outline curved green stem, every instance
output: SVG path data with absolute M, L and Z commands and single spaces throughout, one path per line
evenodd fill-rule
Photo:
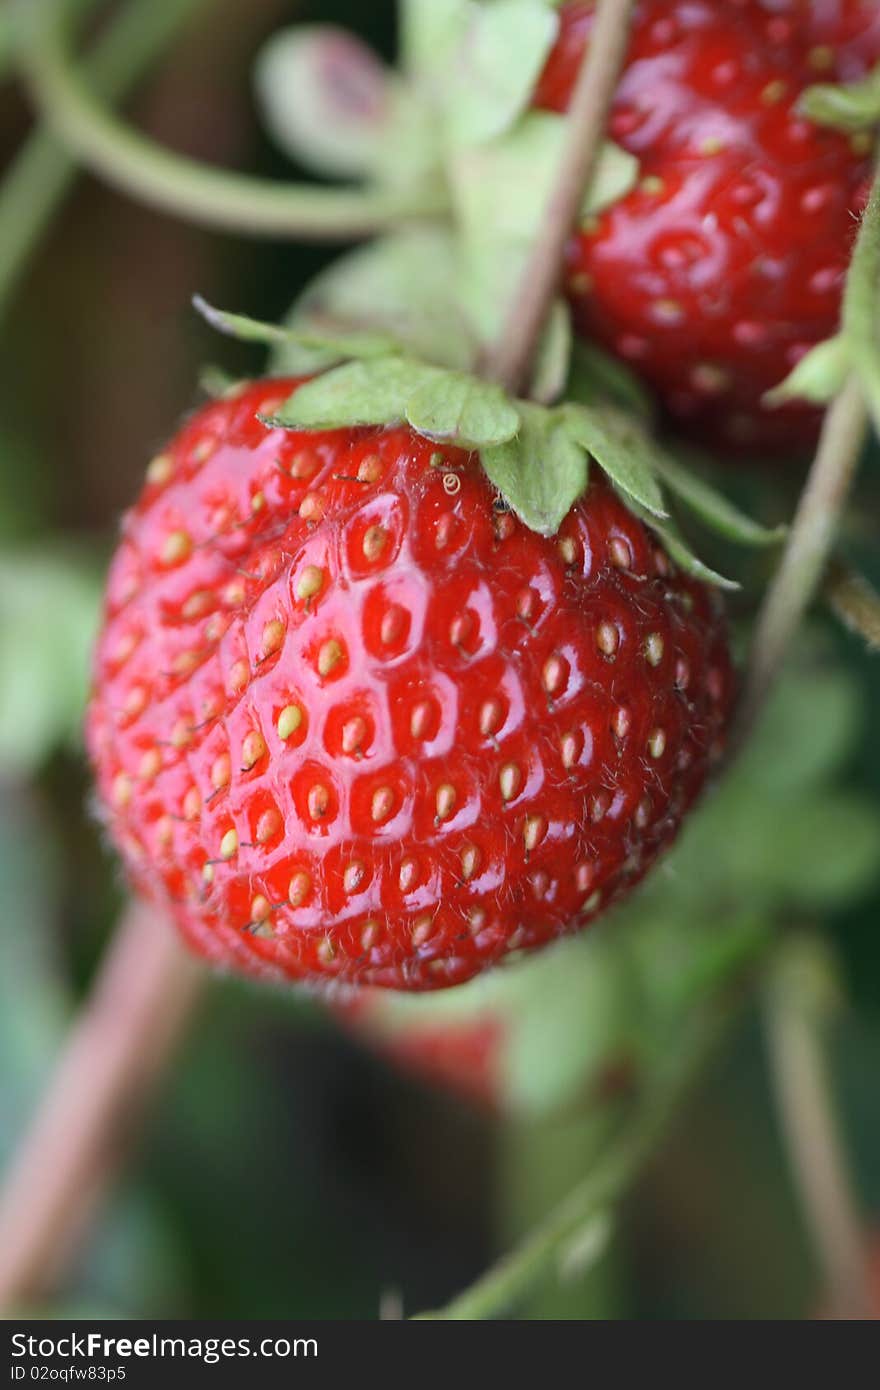
M 101 105 L 70 64 L 63 36 L 62 13 L 56 2 L 44 6 L 23 48 L 22 62 L 38 105 L 70 152 L 113 186 L 152 206 L 204 226 L 259 236 L 348 240 L 384 229 L 405 219 L 431 216 L 443 211 L 447 201 L 443 189 L 400 190 L 389 188 L 337 189 L 315 185 L 285 184 L 216 169 L 169 151 L 126 126 Z
M 16 58 L 20 30 L 14 11 L 15 0 L 2 0 L 0 11 L 0 79 L 5 78 L 14 66 Z M 61 0 L 74 18 L 78 18 L 81 11 L 87 14 L 91 10 L 95 9 L 102 0 Z
M 622 1197 L 651 1158 L 717 1046 L 730 1017 L 730 1008 L 716 1000 L 672 1063 L 665 1077 L 656 1079 L 649 1094 L 588 1173 L 566 1198 L 525 1240 L 464 1292 L 440 1310 L 419 1314 L 416 1319 L 471 1320 L 489 1318 L 507 1312 L 553 1268 L 561 1250 L 591 1222 Z
M 67 150 L 47 128 L 39 127 L 28 138 L 0 184 L 0 315 L 3 311 L 43 233 L 76 175 L 76 163 Z M 86 65 L 90 80 L 107 100 L 119 100 L 169 44 L 184 23 L 210 0 L 166 0 L 160 5 L 131 0 L 109 28 Z

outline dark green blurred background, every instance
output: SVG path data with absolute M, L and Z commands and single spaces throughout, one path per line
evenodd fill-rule
M 88 813 L 88 779 L 75 738 L 59 749 L 55 733 L 79 720 L 80 662 L 118 515 L 139 487 L 145 463 L 197 396 L 198 369 L 214 361 L 235 372 L 258 367 L 254 352 L 214 337 L 188 307 L 191 292 L 258 317 L 277 318 L 329 254 L 317 248 L 269 245 L 200 232 L 139 208 L 83 176 L 34 254 L 6 312 L 0 342 L 0 1031 L 0 1162 L 30 1111 L 77 999 L 90 976 L 123 898 L 117 872 Z M 375 1317 L 382 1297 L 400 1293 L 408 1312 L 443 1300 L 478 1274 L 509 1238 L 574 1181 L 581 1171 L 577 1125 L 548 1122 L 532 1129 L 492 1119 L 392 1072 L 329 1025 L 317 1006 L 295 996 L 218 981 L 150 1121 L 146 1141 L 58 1305 L 140 1316 Z M 626 1209 L 609 1258 L 592 1279 L 546 1290 L 529 1310 L 536 1316 L 802 1317 L 817 1301 L 816 1276 L 777 1137 L 757 1018 L 750 1016 Z M 393 51 L 392 1 L 292 5 L 281 0 L 224 0 L 186 30 L 130 105 L 131 116 L 154 136 L 204 160 L 285 177 L 290 169 L 261 134 L 250 99 L 249 68 L 260 41 L 292 17 L 331 17 L 358 29 L 390 56 Z M 834 1028 L 834 1058 L 844 1119 L 865 1204 L 880 1214 L 880 894 L 829 922 L 852 1002 Z M 869 719 L 849 781 L 876 796 L 880 787 L 880 663 L 827 623 L 827 636 L 862 683 Z M 0 155 L 11 160 L 29 129 L 29 108 L 9 81 L 0 90 Z M 849 546 L 880 580 L 876 544 L 853 530 Z M 863 517 L 880 519 L 877 469 L 865 485 Z

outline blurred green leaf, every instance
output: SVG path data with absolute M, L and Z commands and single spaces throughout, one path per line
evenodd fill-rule
M 457 286 L 458 266 L 454 239 L 445 229 L 421 228 L 393 233 L 336 260 L 310 283 L 286 317 L 287 326 L 295 328 L 315 320 L 334 320 L 350 327 L 386 331 L 415 356 L 438 365 L 464 370 L 473 364 L 477 346 Z M 304 359 L 296 344 L 279 341 L 272 354 L 272 369 L 278 373 L 297 372 L 326 364 L 326 359 Z
M 20 1126 L 33 1105 L 40 1082 L 54 1054 L 67 1021 L 69 1002 L 54 949 L 53 926 L 59 882 L 57 852 L 47 823 L 33 794 L 23 786 L 0 781 L 0 1162 L 5 1157 Z
M 529 106 L 535 85 L 558 30 L 558 20 L 542 0 L 497 0 L 491 5 L 462 7 L 462 25 L 453 45 L 434 51 L 432 66 L 447 136 L 454 144 L 473 144 L 491 139 L 505 132 Z
M 390 135 L 389 122 L 398 80 L 363 41 L 345 30 L 331 25 L 298 25 L 275 32 L 259 52 L 254 69 L 255 93 L 267 128 L 281 149 L 308 168 L 330 177 L 367 177 L 375 174 Z
M 777 692 L 770 700 L 733 776 L 734 785 L 760 786 L 781 797 L 821 782 L 842 766 L 853 751 L 863 724 L 864 702 L 858 684 L 848 671 L 811 658 L 787 674 Z
M 100 583 L 89 567 L 71 558 L 43 550 L 7 551 L 0 559 L 0 773 L 18 777 L 35 769 L 54 748 L 75 736 L 81 723 L 88 681 L 89 655 L 98 620 Z

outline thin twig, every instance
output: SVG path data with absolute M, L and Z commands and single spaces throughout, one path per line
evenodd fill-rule
M 732 746 L 738 749 L 751 729 L 786 656 L 790 644 L 822 580 L 822 576 L 838 532 L 839 524 L 866 438 L 868 416 L 860 381 L 852 376 L 826 413 L 818 450 L 795 514 L 782 561 L 760 612 L 753 641 L 747 681 Z
M 841 1319 L 872 1319 L 873 1313 L 867 1253 L 834 1105 L 831 1082 L 821 1037 L 825 1021 L 820 1004 L 809 996 L 815 991 L 816 973 L 809 940 L 797 939 L 781 954 L 765 995 L 765 1027 L 780 1119 L 791 1166 L 800 1193 L 800 1204 L 822 1267 L 831 1315 Z
M 69 60 L 63 37 L 62 10 L 50 3 L 28 42 L 22 45 L 21 60 L 37 104 L 66 148 L 90 169 L 118 189 L 147 204 L 200 225 L 253 236 L 348 240 L 382 230 L 405 220 L 435 215 L 447 207 L 446 191 L 436 183 L 417 189 L 373 187 L 337 189 L 316 184 L 282 183 L 214 168 L 169 151 L 125 125 L 97 101 Z
M 122 920 L 88 999 L 69 1036 L 45 1095 L 0 1189 L 0 1309 L 22 1307 L 53 1287 L 75 1250 L 133 1138 L 142 1114 L 193 1012 L 203 975 L 153 908 L 135 902 Z
M 843 306 L 843 332 L 854 353 L 854 371 L 827 411 L 818 449 L 796 511 L 781 564 L 764 601 L 753 640 L 747 682 L 731 747 L 738 749 L 750 731 L 788 651 L 789 645 L 821 584 L 866 439 L 869 422 L 865 383 L 871 372 L 862 368 L 862 359 L 876 353 L 876 308 L 880 278 L 880 175 L 877 176 L 859 228 L 847 280 Z
M 869 651 L 880 652 L 880 594 L 864 576 L 840 564 L 835 564 L 830 571 L 823 590 L 825 600 L 832 612 L 849 631 L 862 638 Z
M 555 182 L 543 213 L 540 229 L 523 271 L 499 338 L 487 355 L 483 374 L 515 393 L 522 391 L 561 276 L 565 248 L 600 155 L 608 114 L 626 54 L 634 0 L 599 0 L 590 41 L 575 87 L 566 120 L 566 137 Z

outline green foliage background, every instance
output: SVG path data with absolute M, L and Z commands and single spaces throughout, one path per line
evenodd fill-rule
M 560 1006 L 557 966 L 520 974 L 521 1059 L 512 1061 L 518 1118 L 492 1118 L 394 1073 L 339 1032 L 314 1001 L 218 980 L 152 1118 L 145 1144 L 65 1290 L 59 1308 L 136 1315 L 374 1317 L 383 1294 L 399 1289 L 408 1310 L 444 1301 L 581 1175 L 596 1138 L 591 1117 L 533 1113 L 567 1078 L 558 1058 L 605 1045 L 577 996 Z M 143 467 L 181 412 L 196 404 L 198 369 L 209 360 L 236 374 L 258 366 L 257 350 L 217 339 L 188 309 L 191 292 L 277 319 L 329 256 L 312 247 L 276 247 L 211 236 L 145 211 L 82 178 L 9 305 L 0 347 L 0 1163 L 27 1117 L 123 900 L 116 869 L 88 812 L 88 780 L 77 737 L 100 582 L 118 514 L 139 487 Z M 880 662 L 821 616 L 802 644 L 782 701 L 736 776 L 710 801 L 657 881 L 585 950 L 617 958 L 608 978 L 625 984 L 611 1032 L 635 1032 L 645 1075 L 681 1025 L 684 981 L 697 997 L 740 948 L 781 927 L 820 922 L 834 946 L 847 1001 L 833 1013 L 833 1054 L 843 1115 L 866 1208 L 880 1214 L 880 888 Z M 535 1316 L 761 1317 L 803 1315 L 817 1300 L 816 1280 L 775 1130 L 757 1019 L 751 1013 L 626 1209 L 596 1274 L 547 1287 L 526 1311 Z M 211 22 L 194 26 L 140 93 L 131 113 L 153 133 L 200 157 L 282 176 L 290 167 L 259 131 L 249 94 L 249 63 L 258 44 L 293 15 L 346 22 L 391 55 L 392 4 L 225 2 Z M 880 471 L 869 467 L 846 545 L 877 583 L 880 559 L 867 522 L 880 516 Z M 799 479 L 785 474 L 729 482 L 772 521 L 787 513 Z M 29 124 L 20 92 L 0 87 L 0 157 L 12 158 Z M 749 562 L 759 585 L 769 561 L 762 553 Z

